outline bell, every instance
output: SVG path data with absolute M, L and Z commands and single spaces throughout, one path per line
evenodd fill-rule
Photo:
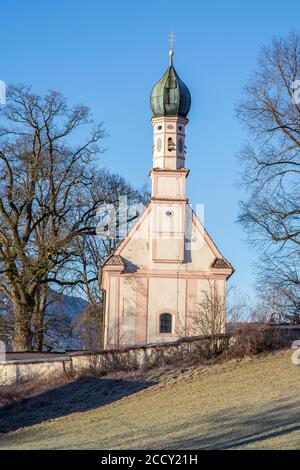
M 176 149 L 176 146 L 171 137 L 169 138 L 168 139 L 168 151 L 172 151 Z

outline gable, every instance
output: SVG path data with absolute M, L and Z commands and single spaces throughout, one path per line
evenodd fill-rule
M 125 266 L 125 271 L 150 270 L 177 270 L 191 272 L 196 271 L 198 272 L 221 269 L 232 270 L 230 263 L 224 258 L 213 241 L 210 236 L 188 204 L 186 204 L 186 224 L 184 237 L 185 243 L 184 262 L 174 263 L 158 262 L 154 262 L 152 258 L 152 204 L 151 202 L 130 230 L 127 236 L 115 251 L 114 255 L 120 256 L 124 260 Z

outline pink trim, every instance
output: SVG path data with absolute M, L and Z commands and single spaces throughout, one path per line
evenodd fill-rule
M 186 203 L 186 198 L 171 199 L 165 198 L 155 198 L 155 197 L 151 200 L 153 205 L 156 205 L 154 204 L 161 206 L 161 201 L 165 201 L 166 202 L 162 205 L 165 206 L 183 206 L 185 209 Z
M 188 307 L 188 279 L 185 279 L 185 323 L 184 321 L 185 325 L 184 327 L 185 331 L 185 336 L 187 336 L 187 325 Z
M 146 278 L 147 284 L 147 298 L 146 315 L 146 342 L 148 342 L 148 338 L 149 320 L 149 278 Z
M 186 168 L 172 169 L 153 168 L 153 169 L 150 170 L 149 175 L 150 176 L 153 174 L 160 174 L 158 173 L 165 174 L 167 177 L 169 172 L 172 176 L 179 174 L 177 173 L 180 173 L 188 175 L 190 171 L 190 170 Z M 163 156 L 158 157 L 161 158 L 163 158 Z M 181 157 L 179 158 L 183 158 L 185 157 Z M 170 157 L 173 158 L 175 157 Z
M 184 260 L 183 258 L 172 259 L 154 258 L 153 257 L 153 262 L 159 264 L 159 263 L 170 264 L 182 264 Z
M 104 347 L 106 347 L 106 344 L 109 337 L 109 316 L 110 298 L 110 289 L 108 288 L 109 289 L 105 291 L 105 309 L 104 328 L 105 335 L 104 342 Z M 109 283 L 108 286 L 109 288 Z
M 161 235 L 155 238 L 156 240 L 159 239 L 166 239 L 161 236 L 165 235 L 170 235 L 170 238 L 179 239 L 183 238 L 181 236 L 179 237 L 178 235 L 184 235 L 184 232 L 180 231 L 171 230 L 169 231 L 159 231 L 153 232 L 157 235 Z
M 118 313 L 118 341 L 120 341 L 121 340 L 120 335 L 121 331 L 120 330 L 120 277 L 118 277 L 117 289 L 118 293 L 118 301 L 117 305 Z
M 121 277 L 117 276 L 116 295 L 116 306 L 117 310 L 116 321 L 116 330 L 117 338 L 116 338 L 118 348 L 120 345 L 120 322 L 120 278 Z
M 142 278 L 137 280 L 136 289 L 136 305 L 135 328 L 135 344 L 147 343 L 147 318 L 148 314 L 147 310 L 148 302 L 148 281 L 146 278 Z
M 229 273 L 221 273 L 218 275 L 214 273 L 210 272 L 190 272 L 184 271 L 186 272 L 180 271 L 180 272 L 173 270 L 167 270 L 163 271 L 159 270 L 156 271 L 152 270 L 145 271 L 143 270 L 133 272 L 125 272 L 121 274 L 121 276 L 140 277 L 149 277 L 147 278 L 155 277 L 168 278 L 191 279 L 226 279 Z
M 191 314 L 197 313 L 195 311 L 197 304 L 197 279 L 191 279 L 187 281 L 187 290 L 186 294 L 187 306 L 186 330 L 186 334 L 189 335 L 191 328 Z

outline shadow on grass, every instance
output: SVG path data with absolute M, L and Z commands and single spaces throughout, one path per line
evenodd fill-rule
M 0 433 L 5 433 L 17 430 L 22 427 L 31 426 L 47 420 L 53 419 L 65 416 L 72 413 L 83 412 L 98 408 L 145 389 L 154 384 L 150 381 L 101 378 L 86 378 L 59 386 L 59 387 L 25 399 L 0 407 Z
M 166 436 L 163 445 L 164 448 L 173 449 L 233 449 L 252 446 L 262 449 L 267 448 L 269 444 L 264 442 L 270 439 L 285 437 L 284 448 L 294 448 L 299 445 L 300 439 L 300 432 L 295 441 L 294 432 L 300 431 L 300 401 L 288 404 L 278 401 L 264 409 L 244 407 L 240 408 L 235 408 L 195 419 L 184 420 L 171 431 L 176 434 L 176 438 L 172 438 L 172 435 Z

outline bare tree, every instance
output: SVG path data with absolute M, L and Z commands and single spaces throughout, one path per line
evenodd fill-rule
M 299 315 L 300 295 L 299 291 L 300 239 L 300 180 L 300 105 L 297 101 L 296 89 L 300 74 L 300 39 L 298 34 L 292 33 L 285 39 L 274 39 L 270 46 L 263 48 L 259 57 L 257 70 L 244 90 L 244 97 L 238 105 L 238 115 L 249 131 L 252 142 L 245 145 L 240 153 L 241 177 L 242 183 L 249 193 L 248 199 L 242 203 L 239 220 L 248 232 L 250 242 L 257 246 L 261 254 L 258 276 L 260 285 L 280 290 L 282 301 L 285 297 L 287 307 L 290 311 L 291 301 L 296 307 L 293 314 Z M 286 317 L 292 317 L 288 311 Z
M 88 304 L 86 308 L 82 312 L 76 324 L 76 331 L 78 334 L 84 349 L 91 350 L 98 350 L 103 348 L 103 301 L 98 303 Z
M 98 144 L 103 138 L 104 132 L 101 126 L 94 127 L 88 108 L 81 106 L 69 107 L 66 100 L 61 94 L 51 91 L 43 97 L 33 94 L 27 86 L 16 86 L 8 89 L 6 106 L 1 109 L 0 118 L 0 290 L 13 306 L 14 316 L 14 334 L 13 341 L 15 350 L 29 350 L 32 346 L 32 322 L 34 317 L 38 317 L 37 303 L 41 298 L 41 286 L 51 282 L 62 286 L 63 282 L 58 273 L 74 255 L 73 241 L 79 236 L 91 232 L 90 219 L 95 212 L 97 204 L 87 197 L 88 189 L 93 183 L 93 157 L 100 152 Z M 88 126 L 91 134 L 84 143 L 75 145 L 69 143 L 78 129 Z
M 278 274 L 275 270 L 271 272 L 269 278 L 265 277 L 263 279 L 258 287 L 258 309 L 265 318 L 272 323 L 294 323 L 299 324 L 300 320 L 300 299 L 298 286 L 293 282 L 289 283 L 289 281 L 285 279 L 287 274 L 284 272 L 284 277 L 281 276 L 280 267 Z M 266 266 L 266 276 L 269 270 Z M 290 283 L 285 287 L 283 285 Z
M 240 291 L 236 286 L 232 285 L 226 292 L 226 324 L 227 328 L 231 324 L 236 324 L 234 325 L 249 323 L 247 322 L 255 321 L 256 307 L 253 303 L 248 295 Z
M 103 263 L 113 252 L 126 235 L 134 222 L 140 214 L 149 198 L 149 192 L 144 188 L 138 190 L 134 188 L 121 177 L 103 169 L 96 173 L 91 195 L 92 201 L 105 201 L 105 205 L 110 204 L 114 209 L 116 220 L 116 233 L 112 235 L 108 230 L 98 234 L 79 236 L 75 242 L 75 250 L 77 255 L 72 266 L 68 266 L 73 278 L 79 281 L 71 290 L 72 293 L 76 292 L 88 301 L 88 305 L 83 311 L 79 320 L 78 326 L 84 345 L 90 349 L 100 349 L 103 345 L 103 294 L 99 286 L 99 274 Z M 99 214 L 94 217 L 92 225 L 96 227 L 99 220 Z M 127 200 L 125 205 L 124 198 Z
M 208 347 L 213 353 L 218 351 L 220 344 L 220 334 L 225 333 L 226 313 L 226 292 L 218 286 L 216 282 L 207 279 L 207 288 L 201 290 L 201 300 L 197 306 L 195 312 L 191 315 L 189 327 L 189 336 L 202 336 L 208 338 Z
M 5 296 L 0 292 L 0 340 L 4 342 L 8 350 L 10 350 L 12 346 L 13 330 L 13 313 L 11 305 Z

